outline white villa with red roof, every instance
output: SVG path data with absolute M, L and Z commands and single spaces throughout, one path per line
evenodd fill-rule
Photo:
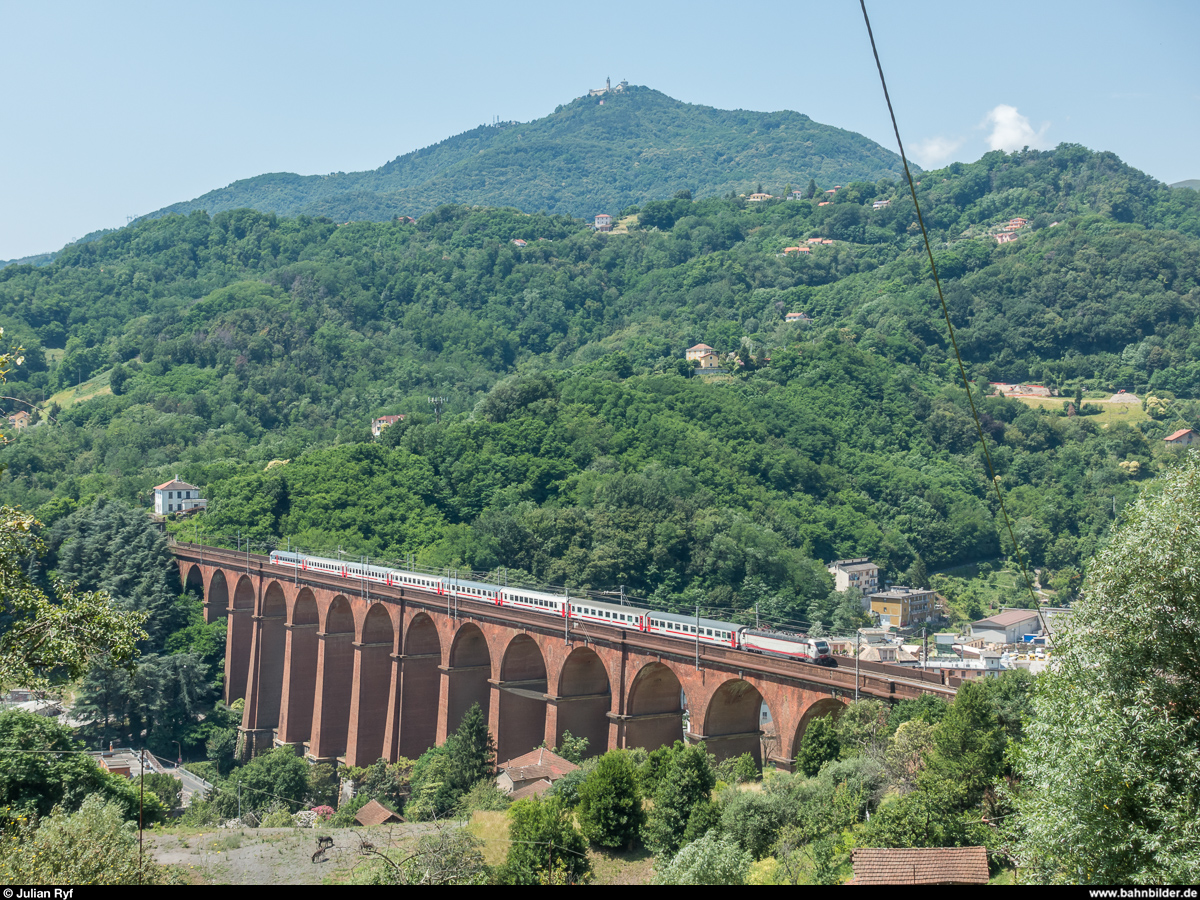
M 200 497 L 198 487 L 181 481 L 175 475 L 175 479 L 155 487 L 154 513 L 158 515 L 164 515 L 206 508 L 207 500 Z

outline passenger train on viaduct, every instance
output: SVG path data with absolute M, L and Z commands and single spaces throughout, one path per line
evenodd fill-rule
M 276 550 L 270 554 L 270 564 L 302 571 L 311 571 L 388 586 L 407 586 L 436 593 L 449 599 L 468 598 L 502 607 L 523 609 L 562 619 L 623 627 L 683 640 L 732 648 L 765 655 L 799 660 L 826 666 L 837 666 L 828 642 L 786 632 L 768 631 L 727 622 L 658 611 L 583 597 L 577 598 L 520 587 L 509 587 L 462 579 Z

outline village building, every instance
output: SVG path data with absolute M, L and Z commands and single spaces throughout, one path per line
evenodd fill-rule
M 998 614 L 972 623 L 970 627 L 972 636 L 981 638 L 988 644 L 1003 645 L 1021 642 L 1026 634 L 1037 633 L 1041 630 L 1041 620 L 1037 610 L 1021 609 L 1009 609 Z
M 200 491 L 196 486 L 180 481 L 176 475 L 174 479 L 154 488 L 154 512 L 158 515 L 164 515 L 182 512 L 188 512 L 206 508 L 207 500 L 200 497 Z
M 1014 233 L 1001 233 L 994 236 L 998 244 L 1004 244 L 1015 240 L 1018 236 Z
M 890 199 L 886 200 L 880 200 L 874 201 L 872 206 L 873 210 L 878 210 L 887 208 L 890 205 L 891 201 Z
M 389 415 L 378 417 L 372 421 L 372 433 L 374 437 L 378 438 L 383 430 L 392 425 L 404 420 L 406 418 L 405 414 L 400 414 L 396 415 Z
M 811 323 L 812 319 L 804 312 L 788 312 L 785 317 L 785 321 L 788 322 Z M 806 250 L 808 248 L 797 248 Z
M 528 242 L 522 239 L 514 239 L 510 242 L 519 248 L 522 248 L 526 247 Z
M 711 369 L 718 368 L 720 363 L 717 351 L 707 344 L 700 343 L 688 349 L 685 355 L 687 360 L 693 362 L 697 368 L 704 369 Z
M 753 193 L 747 198 L 749 202 L 763 202 L 767 200 L 774 199 L 772 195 L 764 193 Z
M 811 248 L 807 247 L 796 246 L 792 247 L 785 247 L 783 253 L 784 256 L 804 253 L 803 254 L 811 253 Z
M 889 644 L 885 645 L 873 644 L 862 648 L 859 654 L 859 660 L 866 662 L 874 662 L 913 667 L 919 664 L 919 658 L 901 647 Z
M 608 232 L 612 230 L 613 224 L 611 215 L 607 214 L 599 214 L 595 216 L 594 225 L 594 230 L 601 232 Z
M 19 430 L 26 428 L 30 425 L 31 414 L 25 410 L 21 410 L 12 415 L 7 417 L 7 420 L 14 429 Z
M 994 651 L 983 651 L 978 658 L 940 658 L 932 657 L 921 665 L 923 669 L 945 673 L 950 676 L 965 680 L 999 676 L 1004 670 L 1001 664 L 1001 654 Z
M 875 594 L 879 589 L 879 570 L 878 565 L 871 562 L 869 558 L 855 558 L 857 559 L 837 560 L 828 564 L 827 570 L 834 578 L 834 590 L 842 593 L 852 587 L 858 588 L 865 595 Z
M 880 625 L 884 627 L 895 626 L 901 628 L 906 628 L 928 622 L 938 615 L 934 591 L 900 586 L 896 586 L 887 591 L 875 593 L 870 596 L 871 613 L 879 618 Z
M 530 796 L 538 796 L 550 788 L 554 782 L 580 767 L 543 746 L 499 765 L 496 785 L 502 791 L 512 796 L 513 800 L 525 799 Z

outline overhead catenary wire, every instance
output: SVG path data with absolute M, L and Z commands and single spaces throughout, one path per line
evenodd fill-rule
M 1010 516 L 1005 504 L 999 478 L 996 473 L 958 345 L 941 284 L 928 233 L 921 211 L 915 185 L 903 146 L 896 118 L 864 0 L 860 0 L 860 4 L 904 169 L 916 211 L 918 222 L 931 267 L 948 334 L 964 386 L 994 491 L 1009 534 L 1015 556 L 1036 609 L 1040 605 L 1017 541 Z

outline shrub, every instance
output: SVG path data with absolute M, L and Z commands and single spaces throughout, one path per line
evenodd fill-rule
M 115 803 L 107 803 L 98 794 L 87 797 L 78 811 L 67 814 L 60 806 L 39 822 L 35 817 L 22 819 L 0 839 L 0 882 L 13 885 L 88 884 L 97 885 L 168 884 L 171 880 L 169 873 L 147 856 L 139 863 L 138 844 L 133 824 L 125 821 L 122 809 Z
M 645 820 L 641 797 L 632 763 L 624 751 L 614 750 L 604 754 L 579 790 L 579 819 L 584 834 L 592 844 L 611 848 L 626 847 L 631 848 L 638 839 Z
M 656 873 L 652 883 L 665 885 L 744 885 L 752 862 L 751 855 L 740 849 L 734 841 L 712 832 L 684 846 L 674 858 Z

